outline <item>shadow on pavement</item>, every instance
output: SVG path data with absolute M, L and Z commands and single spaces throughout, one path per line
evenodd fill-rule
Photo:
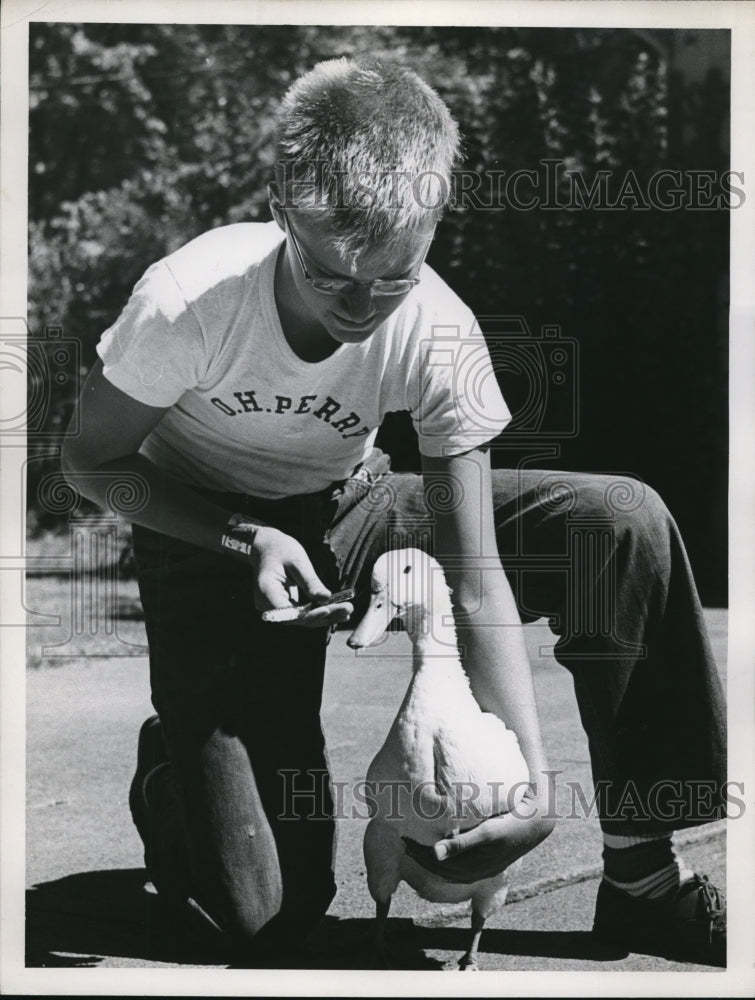
M 480 953 L 494 953 L 504 956 L 527 956 L 610 962 L 627 956 L 627 951 L 597 943 L 589 932 L 577 931 L 549 931 L 505 930 L 489 928 L 483 931 L 479 948 Z M 426 952 L 446 951 L 456 953 L 459 959 L 470 945 L 471 929 L 456 927 L 427 927 L 415 924 L 411 919 L 389 919 L 386 937 L 391 960 L 390 967 L 419 969 L 442 968 L 444 964 L 430 957 Z M 332 959 L 342 952 L 346 960 L 348 951 L 359 951 L 362 960 L 369 957 L 369 948 L 374 930 L 374 921 L 370 919 L 344 919 L 327 917 L 311 942 L 315 947 L 322 938 L 322 951 L 332 950 Z M 369 967 L 356 965 L 352 962 L 329 966 L 340 968 Z M 422 964 L 410 964 L 413 956 L 416 963 L 418 955 Z
M 214 941 L 203 939 L 196 933 L 187 935 L 184 929 L 168 916 L 156 894 L 145 889 L 147 878 L 144 868 L 81 872 L 36 885 L 26 893 L 26 967 L 47 968 L 97 967 L 107 958 L 109 967 L 119 958 L 146 964 L 165 963 L 188 966 L 229 966 L 230 955 Z M 327 917 L 313 936 L 313 943 L 304 954 L 293 954 L 293 947 L 267 959 L 259 956 L 244 966 L 235 963 L 230 967 L 320 968 L 369 968 L 373 924 L 371 920 L 343 920 Z M 391 924 L 396 943 L 396 968 L 439 969 L 442 963 L 426 957 L 412 935 L 414 928 L 411 920 L 394 920 Z
M 627 951 L 599 943 L 586 931 L 549 931 L 488 929 L 483 931 L 479 947 L 480 953 L 493 953 L 501 955 L 541 957 L 610 962 L 627 956 Z M 420 928 L 421 946 L 428 949 L 458 951 L 462 954 L 469 944 L 470 932 L 456 928 Z
M 26 893 L 26 967 L 89 967 L 99 965 L 104 955 L 155 962 L 201 965 L 220 965 L 223 959 L 199 943 L 187 941 L 182 932 L 167 920 L 156 895 L 145 890 L 146 874 L 144 869 L 115 869 L 79 873 L 37 885 Z
M 37 885 L 27 893 L 26 967 L 95 967 L 106 957 L 195 966 L 228 966 L 228 958 L 211 942 L 188 936 L 165 913 L 156 895 L 145 890 L 146 874 L 143 869 L 119 869 L 78 873 Z M 327 917 L 310 937 L 305 955 L 281 954 L 268 962 L 254 961 L 257 967 L 332 969 L 370 969 L 373 965 L 371 951 L 374 923 L 373 919 Z M 491 929 L 484 930 L 479 948 L 482 953 L 613 962 L 627 953 L 596 944 L 588 932 Z M 440 970 L 445 964 L 426 952 L 446 951 L 463 955 L 469 944 L 471 931 L 460 927 L 424 927 L 407 918 L 389 919 L 387 937 L 391 969 Z

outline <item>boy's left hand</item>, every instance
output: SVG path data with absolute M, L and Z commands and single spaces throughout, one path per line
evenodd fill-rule
M 407 854 L 429 871 L 449 881 L 468 884 L 500 873 L 547 838 L 555 826 L 555 820 L 548 814 L 548 804 L 529 790 L 514 811 L 489 818 L 478 825 L 455 836 L 439 841 L 431 848 L 402 837 Z

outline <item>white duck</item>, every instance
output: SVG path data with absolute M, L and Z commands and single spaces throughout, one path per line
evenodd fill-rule
M 477 969 L 477 949 L 485 920 L 493 908 L 503 904 L 508 890 L 509 870 L 471 883 L 451 882 L 428 871 L 406 853 L 402 836 L 429 846 L 498 813 L 506 812 L 520 802 L 530 775 L 515 734 L 494 714 L 482 711 L 473 695 L 458 653 L 450 594 L 441 567 L 432 557 L 415 548 L 386 552 L 374 565 L 369 608 L 347 643 L 354 649 L 374 644 L 394 617 L 404 617 L 413 648 L 413 675 L 406 694 L 385 741 L 368 769 L 371 819 L 365 831 L 364 850 L 369 890 L 376 904 L 375 950 L 381 958 L 385 949 L 385 928 L 392 895 L 403 879 L 425 899 L 435 902 L 472 901 L 472 942 L 458 965 L 463 969 Z

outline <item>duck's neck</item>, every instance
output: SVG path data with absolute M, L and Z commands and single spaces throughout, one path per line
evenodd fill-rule
M 420 607 L 413 608 L 408 619 L 408 632 L 413 646 L 413 665 L 415 672 L 423 668 L 436 669 L 462 669 L 458 653 L 457 640 L 450 595 L 446 587 L 435 586 L 432 592 L 432 599 Z

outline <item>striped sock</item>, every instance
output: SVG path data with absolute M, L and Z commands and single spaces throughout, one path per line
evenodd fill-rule
M 678 889 L 682 875 L 688 874 L 674 850 L 670 835 L 659 834 L 623 836 L 603 832 L 603 842 L 604 879 L 617 888 L 634 897 L 657 899 L 672 894 Z

